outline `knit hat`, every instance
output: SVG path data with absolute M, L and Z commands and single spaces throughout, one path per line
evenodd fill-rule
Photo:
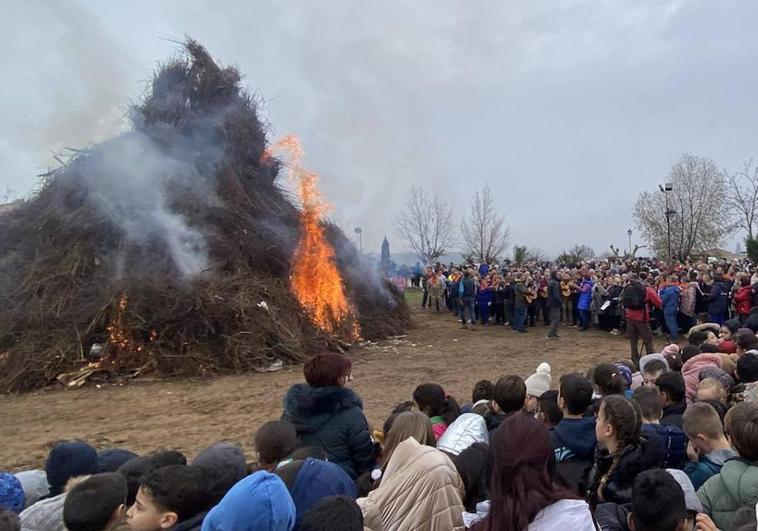
M 552 380 L 551 375 L 551 368 L 548 363 L 542 362 L 538 367 L 536 372 L 525 380 L 527 394 L 532 396 L 539 397 L 545 392 L 550 389 Z
M 44 470 L 35 469 L 16 473 L 15 475 L 21 484 L 25 495 L 25 507 L 29 507 L 38 501 L 48 496 L 50 489 L 47 479 L 47 475 Z
M 662 361 L 665 365 L 667 371 L 671 369 L 668 362 L 664 355 L 660 353 L 653 353 L 640 357 L 639 363 L 640 373 L 644 373 L 644 369 L 647 363 L 653 360 L 658 360 Z
M 698 375 L 699 382 L 707 378 L 712 378 L 717 380 L 724 388 L 728 393 L 735 384 L 734 380 L 731 376 L 721 369 L 717 367 L 710 366 L 702 369 Z
M 617 370 L 619 375 L 625 383 L 627 388 L 631 387 L 633 379 L 631 370 L 623 363 L 615 363 L 614 365 Z
M 4 472 L 0 474 L 0 508 L 8 509 L 17 514 L 23 510 L 25 505 L 25 495 L 20 481 L 12 474 Z
M 125 463 L 138 455 L 128 450 L 116 448 L 103 449 L 98 454 L 98 473 L 115 472 Z
M 680 353 L 680 348 L 678 344 L 672 343 L 663 348 L 661 352 L 661 355 L 665 357 L 670 356 L 675 356 Z
M 244 453 L 240 447 L 229 443 L 219 442 L 200 452 L 192 462 L 192 466 L 200 467 L 208 471 L 209 481 L 213 487 L 213 493 L 218 497 L 218 502 L 228 490 L 247 475 L 247 467 Z
M 62 492 L 69 479 L 80 476 L 95 474 L 98 469 L 98 456 L 96 450 L 86 443 L 79 441 L 70 441 L 57 444 L 50 452 L 45 467 L 50 488 L 50 496 L 56 496 Z
M 703 507 L 691 481 L 687 474 L 681 470 L 675 469 L 666 469 L 666 472 L 673 476 L 682 489 L 685 500 L 685 504 L 687 511 L 699 513 L 703 513 Z

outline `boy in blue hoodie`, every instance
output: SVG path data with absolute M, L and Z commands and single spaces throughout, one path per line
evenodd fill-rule
M 671 343 L 677 343 L 679 331 L 677 321 L 677 315 L 679 310 L 681 294 L 681 290 L 677 284 L 677 280 L 675 276 L 668 277 L 668 284 L 661 290 L 660 295 L 665 322 L 671 339 Z
M 695 402 L 688 407 L 683 416 L 683 429 L 689 440 L 688 451 L 690 462 L 686 464 L 684 469 L 697 491 L 710 477 L 719 473 L 723 465 L 727 459 L 737 456 L 725 436 L 722 422 L 718 414 L 710 404 L 703 402 Z
M 592 382 L 580 374 L 569 374 L 561 377 L 558 404 L 563 414 L 562 420 L 549 432 L 550 442 L 555 454 L 557 480 L 579 493 L 593 462 L 594 450 L 597 443 L 595 432 L 595 416 L 584 416 L 592 403 L 593 387 Z

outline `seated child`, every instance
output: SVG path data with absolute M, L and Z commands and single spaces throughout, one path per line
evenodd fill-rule
M 125 476 L 115 472 L 94 475 L 80 483 L 69 492 L 65 500 L 63 508 L 63 518 L 67 531 L 106 531 L 112 529 L 121 522 L 124 511 L 124 505 L 127 495 L 127 482 Z
M 525 405 L 526 399 L 526 386 L 523 380 L 519 376 L 511 375 L 500 378 L 496 383 L 493 398 L 490 404 L 490 408 L 491 412 L 485 416 L 487 428 L 490 432 L 497 428 L 509 415 L 522 410 Z
M 712 406 L 704 402 L 696 402 L 689 407 L 683 417 L 683 429 L 689 440 L 688 451 L 690 458 L 684 469 L 692 482 L 695 489 L 699 489 L 710 477 L 718 473 L 727 459 L 736 456 L 736 453 L 731 447 L 724 434 L 722 422 L 718 414 Z
M 259 468 L 270 472 L 274 470 L 282 460 L 285 460 L 295 449 L 297 436 L 295 428 L 289 421 L 282 420 L 268 422 L 261 426 L 256 433 L 254 440 L 257 451 L 259 455 Z
M 527 413 L 534 414 L 537 410 L 539 398 L 550 389 L 552 380 L 551 375 L 551 367 L 547 362 L 540 363 L 535 373 L 528 377 L 525 381 L 527 395 L 525 407 L 524 408 Z
M 687 438 L 681 427 L 660 425 L 663 404 L 661 396 L 657 389 L 643 386 L 634 391 L 633 400 L 639 404 L 642 414 L 642 433 L 659 451 L 660 465 L 664 468 L 672 468 L 681 469 L 685 465 L 686 459 Z
M 672 475 L 661 469 L 652 469 L 640 473 L 633 482 L 631 510 L 628 517 L 628 523 L 630 531 L 684 531 L 693 527 L 686 527 L 688 516 L 684 492 Z
M 727 393 L 722 384 L 714 378 L 705 378 L 699 383 L 696 399 L 698 401 L 716 400 L 721 402 L 726 403 Z
M 300 531 L 363 531 L 363 516 L 359 507 L 352 498 L 344 496 L 331 496 L 322 499 L 311 507 L 304 516 L 300 525 Z
M 550 428 L 554 428 L 563 419 L 563 414 L 558 404 L 559 390 L 548 390 L 540 396 L 538 403 L 537 418 L 546 424 Z

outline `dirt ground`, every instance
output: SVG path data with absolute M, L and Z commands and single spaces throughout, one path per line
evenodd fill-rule
M 219 440 L 236 441 L 243 445 L 251 461 L 256 458 L 251 439 L 261 423 L 280 417 L 282 398 L 289 385 L 303 381 L 301 365 L 273 373 L 218 377 L 214 379 L 173 380 L 156 382 L 135 382 L 122 386 L 87 387 L 76 390 L 51 389 L 17 396 L 0 396 L 0 470 L 15 470 L 42 466 L 48 450 L 55 441 L 74 438 L 84 439 L 99 448 L 115 446 L 141 453 L 161 448 L 181 450 L 191 457 L 201 449 Z M 629 356 L 628 340 L 597 331 L 579 332 L 574 328 L 560 327 L 561 340 L 551 341 L 544 338 L 547 328 L 540 325 L 521 335 L 501 326 L 478 327 L 475 331 L 461 329 L 449 313 L 436 314 L 420 310 L 416 295 L 408 298 L 413 308 L 416 325 L 405 338 L 385 341 L 354 350 L 350 354 L 354 362 L 352 388 L 362 397 L 368 420 L 379 428 L 395 403 L 410 399 L 416 385 L 427 382 L 439 383 L 462 403 L 470 399 L 471 387 L 480 379 L 493 379 L 512 372 L 527 378 L 543 360 L 551 364 L 554 388 L 562 373 L 585 370 L 599 361 L 613 361 Z

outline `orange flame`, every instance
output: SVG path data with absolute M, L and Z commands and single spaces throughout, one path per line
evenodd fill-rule
M 287 135 L 274 145 L 275 151 L 285 151 L 289 156 L 288 170 L 290 178 L 295 181 L 302 206 L 300 217 L 301 233 L 300 240 L 292 261 L 291 289 L 298 300 L 318 327 L 330 333 L 345 336 L 350 340 L 357 339 L 360 334 L 354 310 L 345 293 L 342 278 L 335 261 L 335 251 L 326 239 L 320 218 L 331 208 L 317 187 L 318 175 L 303 168 L 302 163 L 303 150 L 298 139 L 292 135 Z

